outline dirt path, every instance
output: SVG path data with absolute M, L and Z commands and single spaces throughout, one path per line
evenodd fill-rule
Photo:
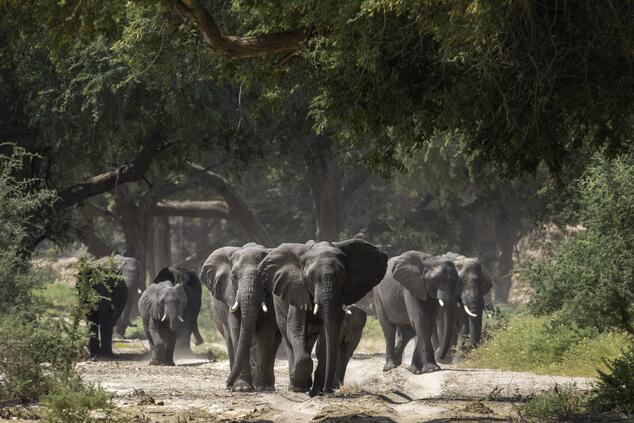
M 179 359 L 176 367 L 150 367 L 143 354 L 119 351 L 118 361 L 85 362 L 78 364 L 78 370 L 85 380 L 97 383 L 116 394 L 115 402 L 138 422 L 266 421 L 285 422 L 308 421 L 367 421 L 386 422 L 445 421 L 450 418 L 507 421 L 514 413 L 514 401 L 558 383 L 574 382 L 581 386 L 588 386 L 590 379 L 541 376 L 532 374 L 478 369 L 459 369 L 452 366 L 443 366 L 443 371 L 425 375 L 413 375 L 402 367 L 386 373 L 382 372 L 383 356 L 357 354 L 351 362 L 346 377 L 346 386 L 334 395 L 311 398 L 305 394 L 288 392 L 288 371 L 286 361 L 279 360 L 276 365 L 277 393 L 231 393 L 224 388 L 228 367 L 228 361 L 213 362 L 203 359 Z

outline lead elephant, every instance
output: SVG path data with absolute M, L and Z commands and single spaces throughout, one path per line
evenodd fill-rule
M 187 299 L 187 306 L 183 314 L 183 321 L 178 331 L 175 350 L 180 353 L 191 354 L 191 337 L 194 336 L 196 345 L 203 344 L 203 339 L 199 332 L 197 319 L 200 312 L 201 307 L 202 287 L 200 279 L 196 273 L 180 267 L 165 267 L 159 271 L 153 282 L 170 281 L 174 284 L 178 284 L 182 285 L 185 291 Z
M 219 330 L 225 339 L 230 361 L 230 374 L 227 380 L 227 387 L 237 391 L 275 390 L 274 362 L 281 339 L 273 311 L 273 299 L 271 293 L 267 293 L 258 273 L 258 267 L 269 251 L 263 246 L 251 242 L 242 247 L 223 247 L 213 252 L 207 259 L 202 267 L 201 278 L 212 294 L 212 313 Z
M 454 322 L 456 311 L 458 274 L 454 265 L 450 260 L 416 251 L 409 251 L 389 260 L 387 272 L 380 284 L 374 288 L 374 302 L 378 318 L 384 334 L 386 345 L 386 363 L 383 370 L 388 371 L 401 364 L 403 351 L 407 343 L 412 337 L 416 336 L 416 346 L 409 370 L 416 374 L 441 370 L 437 364 L 432 341 L 433 328 L 440 308 L 445 322 Z M 439 354 L 443 358 L 447 353 L 451 344 L 451 335 L 448 331 L 446 336 L 442 336 Z M 395 343 L 397 332 L 400 336 L 399 342 Z
M 377 284 L 384 275 L 388 256 L 373 245 L 362 240 L 354 239 L 340 242 L 309 242 L 305 244 L 285 243 L 272 250 L 260 264 L 260 273 L 268 291 L 273 293 L 277 323 L 287 348 L 289 361 L 290 389 L 303 392 L 310 390 L 309 395 L 332 392 L 337 385 L 336 373 L 338 357 L 338 342 L 344 315 L 344 306 L 352 304 L 359 300 Z M 323 379 L 316 377 L 313 384 L 312 375 L 313 365 L 311 357 L 311 349 L 319 335 L 324 341 L 325 357 L 317 358 L 324 367 Z
M 184 320 L 183 316 L 187 306 L 187 294 L 182 284 L 175 284 L 168 279 L 151 284 L 141 295 L 138 305 L 140 314 L 143 321 L 144 330 L 150 345 L 152 357 L 149 365 L 161 365 L 174 366 L 174 351 L 179 330 Z
M 441 256 L 452 261 L 456 267 L 459 278 L 459 284 L 460 308 L 457 314 L 457 318 L 452 328 L 455 334 L 453 343 L 459 343 L 464 336 L 468 335 L 472 346 L 476 346 L 480 343 L 482 327 L 482 322 L 484 310 L 484 297 L 490 290 L 492 286 L 491 280 L 483 270 L 479 259 L 465 256 L 450 252 Z M 444 322 L 439 320 L 438 323 L 438 333 L 442 333 L 444 329 Z
M 77 289 L 82 307 L 86 307 L 86 320 L 89 325 L 90 334 L 88 348 L 91 356 L 113 357 L 112 344 L 113 327 L 122 314 L 128 301 L 128 289 L 117 269 L 117 263 L 109 257 L 94 262 L 87 266 L 78 277 Z

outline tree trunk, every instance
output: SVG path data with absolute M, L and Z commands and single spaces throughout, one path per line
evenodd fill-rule
M 339 185 L 339 171 L 337 161 L 332 150 L 332 143 L 329 139 L 322 137 L 314 137 L 305 158 L 308 170 L 312 196 L 313 198 L 313 207 L 315 222 L 315 237 L 317 241 L 338 241 L 337 198 L 340 192 Z
M 498 235 L 498 247 L 500 251 L 500 255 L 498 261 L 496 282 L 494 285 L 495 301 L 499 303 L 504 303 L 508 302 L 510 290 L 512 286 L 513 264 L 513 255 L 515 246 L 518 241 L 518 234 L 514 227 L 510 227 L 510 225 L 505 225 L 500 231 Z
M 153 217 L 153 222 L 150 230 L 148 234 L 150 241 L 147 246 L 147 255 L 151 256 L 151 262 L 153 267 L 150 271 L 152 278 L 164 267 L 172 266 L 171 251 L 171 241 L 169 217 L 167 216 Z

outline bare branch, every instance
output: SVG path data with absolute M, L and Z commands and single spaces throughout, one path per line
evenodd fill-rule
M 230 219 L 230 211 L 226 202 L 222 201 L 163 201 L 156 204 L 152 211 L 153 216 L 175 216 L 192 217 L 205 218 Z
M 307 31 L 303 29 L 255 36 L 228 36 L 221 33 L 213 18 L 201 3 L 196 0 L 173 0 L 172 4 L 177 12 L 184 18 L 195 22 L 201 34 L 204 43 L 212 52 L 221 54 L 229 58 L 248 58 L 259 57 L 274 53 L 298 51 L 303 48 L 303 44 L 307 37 Z

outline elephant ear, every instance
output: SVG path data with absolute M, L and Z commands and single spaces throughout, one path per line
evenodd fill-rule
M 387 255 L 372 244 L 360 239 L 353 239 L 349 240 L 332 243 L 337 247 L 346 255 L 347 274 L 347 278 L 343 288 L 343 298 L 346 305 L 352 304 L 360 300 L 375 286 L 383 279 L 387 268 Z
M 139 301 L 139 308 L 148 310 L 149 316 L 153 319 L 160 320 L 164 313 L 162 305 L 160 302 L 160 291 L 161 289 L 158 284 L 152 284 L 145 290 L 141 297 Z
M 258 269 L 261 280 L 267 291 L 271 292 L 294 306 L 304 310 L 309 310 L 311 306 L 310 292 L 305 283 L 302 271 L 301 256 L 312 247 L 306 244 L 285 243 L 270 251 L 260 264 Z
M 493 284 L 489 274 L 482 269 L 482 284 L 481 291 L 482 295 L 486 295 L 491 289 Z
M 232 269 L 231 257 L 240 247 L 224 247 L 214 251 L 207 259 L 203 265 L 201 270 L 200 277 L 201 281 L 206 285 L 213 297 L 230 306 L 235 302 L 237 288 L 233 283 L 231 274 Z
M 408 251 L 390 260 L 389 268 L 394 279 L 400 283 L 414 294 L 420 300 L 427 300 L 428 294 L 426 284 L 424 277 L 425 268 L 424 261 L 430 255 L 416 251 Z

